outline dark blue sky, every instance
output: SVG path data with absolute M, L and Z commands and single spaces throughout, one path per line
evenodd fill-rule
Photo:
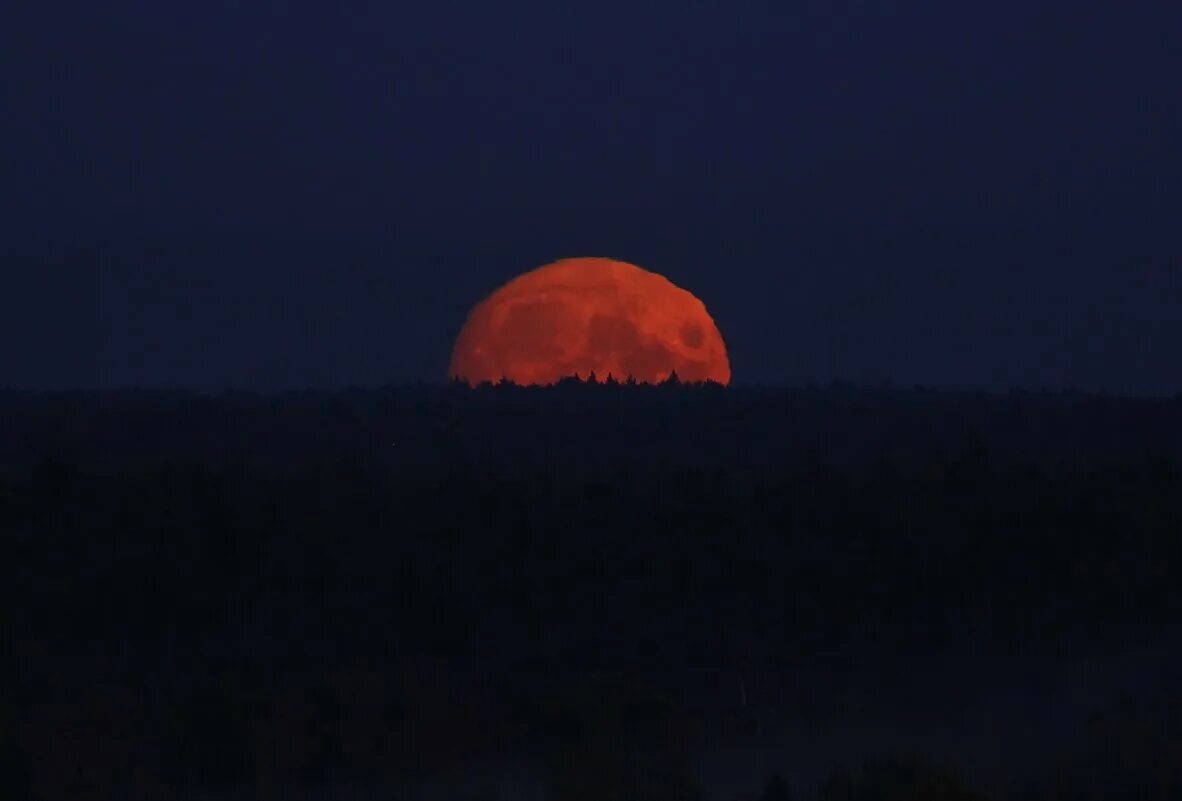
M 562 256 L 607 254 L 659 271 L 704 298 L 729 344 L 737 382 L 845 381 L 1005 389 L 1014 386 L 1182 392 L 1182 9 L 1178 2 L 681 2 L 612 4 L 433 2 L 17 2 L 0 10 L 0 385 L 27 387 L 150 385 L 208 389 L 364 385 L 442 378 L 454 336 L 473 302 L 518 272 Z

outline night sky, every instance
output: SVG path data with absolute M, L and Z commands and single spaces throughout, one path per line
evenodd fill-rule
M 1013 386 L 1173 394 L 1182 388 L 1182 5 L 1176 2 L 892 2 L 642 3 L 320 2 L 15 1 L 0 11 L 0 385 L 27 388 L 150 386 L 207 390 L 366 386 L 444 378 L 453 339 L 473 303 L 519 272 L 560 257 L 604 254 L 658 271 L 703 298 L 728 342 L 736 383 L 856 382 L 1004 390 Z

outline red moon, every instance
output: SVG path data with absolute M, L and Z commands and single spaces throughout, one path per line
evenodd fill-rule
M 551 384 L 575 373 L 585 379 L 592 371 L 602 381 L 610 374 L 621 382 L 631 375 L 638 383 L 660 383 L 675 371 L 681 381 L 730 383 L 731 371 L 726 348 L 717 327 L 701 300 L 662 276 L 625 262 L 604 258 L 574 258 L 557 261 L 527 272 L 502 286 L 473 308 L 455 343 L 448 375 L 473 385 L 505 379 L 521 385 Z

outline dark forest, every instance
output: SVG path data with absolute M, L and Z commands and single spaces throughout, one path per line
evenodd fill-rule
M 0 394 L 0 530 L 3 603 L 0 759 L 5 796 L 49 799 L 342 798 L 598 801 L 970 799 L 1177 799 L 1182 793 L 1182 589 L 1182 398 L 1133 399 L 1066 392 L 992 395 L 846 386 L 770 389 L 671 384 L 654 387 L 570 380 L 552 388 L 427 386 L 274 395 L 149 392 Z M 1045 696 L 1033 677 L 1121 659 L 1129 687 L 1083 681 L 1053 732 L 1031 735 L 1020 713 L 997 708 L 987 731 L 969 712 L 993 698 Z M 758 768 L 707 771 L 710 753 L 775 753 Z M 907 734 L 939 713 L 947 728 L 920 743 Z M 792 741 L 837 743 L 820 756 L 793 755 Z M 924 745 L 964 737 L 960 751 Z M 872 721 L 885 736 L 861 745 Z M 514 779 L 486 778 L 512 764 Z

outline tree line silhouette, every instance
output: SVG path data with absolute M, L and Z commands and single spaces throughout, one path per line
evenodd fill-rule
M 543 764 L 550 799 L 690 799 L 704 797 L 694 767 L 695 748 L 721 732 L 747 732 L 748 724 L 671 692 L 663 680 L 690 665 L 725 667 L 752 637 L 775 669 L 788 673 L 804 661 L 838 673 L 847 664 L 968 646 L 990 653 L 1099 652 L 1153 640 L 1182 618 L 1182 402 L 1057 394 L 963 395 L 837 387 L 785 390 L 568 381 L 551 388 L 428 386 L 349 392 L 206 396 L 158 392 L 0 394 L 0 524 L 5 602 L 0 749 L 5 784 L 42 798 L 158 798 L 250 786 L 259 797 L 282 797 L 292 785 L 359 782 L 392 787 L 491 755 L 524 755 Z M 1179 785 L 1177 713 L 1125 709 L 1096 723 L 1092 751 L 1051 767 L 1026 798 L 1164 798 Z M 821 801 L 978 798 L 950 768 L 909 756 L 835 772 L 819 791 Z M 764 788 L 767 801 L 804 797 L 781 777 Z M 826 702 L 803 686 L 795 703 L 806 711 Z

